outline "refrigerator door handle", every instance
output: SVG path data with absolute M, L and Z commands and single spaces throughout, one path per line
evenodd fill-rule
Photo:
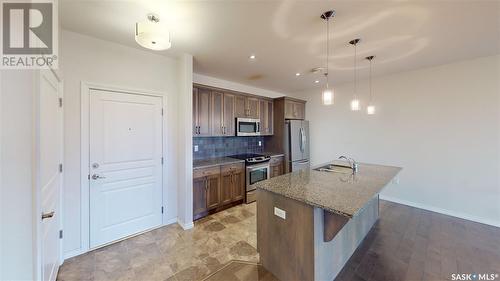
M 299 139 L 300 151 L 303 152 L 304 152 L 303 141 L 303 130 L 301 127 L 299 130 Z
M 302 152 L 306 151 L 305 150 L 305 148 L 307 141 L 307 139 L 304 128 L 301 128 L 302 138 L 301 137 L 302 145 Z

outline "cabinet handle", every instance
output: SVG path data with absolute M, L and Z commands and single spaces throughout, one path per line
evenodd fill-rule
M 209 180 L 205 179 L 205 188 L 206 192 L 208 188 L 208 181 Z
M 201 129 L 200 131 L 201 126 L 197 126 L 198 128 L 198 132 L 196 133 L 201 134 Z

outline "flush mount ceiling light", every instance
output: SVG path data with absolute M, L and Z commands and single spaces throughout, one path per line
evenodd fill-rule
M 368 60 L 369 60 L 370 64 L 369 79 L 369 102 L 367 108 L 367 113 L 368 115 L 372 115 L 375 114 L 375 107 L 372 102 L 372 60 L 376 57 L 374 56 L 369 56 L 365 58 Z
M 334 104 L 334 90 L 329 88 L 329 76 L 328 78 L 329 72 L 329 32 L 329 25 L 330 19 L 332 19 L 335 15 L 335 10 L 331 10 L 324 12 L 321 16 L 322 19 L 326 21 L 327 29 L 326 28 L 327 34 L 326 39 L 326 70 L 324 74 L 326 79 L 326 86 L 322 94 L 322 101 L 323 105 L 330 105 Z
M 361 41 L 359 40 L 361 39 L 357 38 L 352 40 L 348 43 L 354 46 L 354 93 L 353 98 L 351 101 L 351 110 L 355 111 L 359 111 L 360 109 L 360 102 L 357 96 L 357 44 Z
M 251 60 L 255 60 L 256 58 L 256 56 L 252 54 L 252 55 L 249 56 L 250 61 Z
M 135 28 L 135 39 L 137 43 L 143 47 L 154 50 L 165 50 L 171 47 L 170 35 L 168 29 L 164 25 L 160 24 L 160 19 L 158 15 L 154 14 L 148 14 L 146 20 L 142 22 L 137 22 Z
M 300 76 L 302 74 L 300 73 L 296 73 L 295 76 Z

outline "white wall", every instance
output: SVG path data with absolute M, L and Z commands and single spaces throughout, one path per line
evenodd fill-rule
M 2 70 L 0 74 L 0 134 L 0 168 L 1 172 L 0 185 L 0 231 L 1 235 L 0 244 L 1 265 L 0 280 L 33 280 L 35 271 L 33 251 L 35 234 L 34 229 L 33 188 L 34 184 L 32 179 L 34 160 L 34 100 L 36 71 L 24 70 Z
M 177 152 L 178 111 L 183 110 L 178 107 L 179 83 L 179 64 L 177 58 L 171 58 L 101 40 L 64 30 L 61 39 L 61 60 L 64 77 L 64 143 L 65 147 L 64 198 L 64 252 L 66 256 L 78 253 L 82 248 L 81 226 L 80 167 L 80 88 L 81 81 L 114 86 L 122 88 L 139 89 L 167 93 L 166 119 L 167 123 L 167 176 L 164 189 L 167 196 L 165 221 L 175 221 L 177 217 L 177 163 L 179 156 Z
M 335 105 L 328 107 L 321 104 L 320 90 L 294 94 L 307 100 L 306 115 L 311 127 L 311 157 L 313 164 L 325 162 L 344 154 L 363 162 L 401 166 L 400 183 L 389 185 L 381 194 L 387 199 L 489 224 L 500 226 L 500 137 L 500 102 L 500 56 L 487 57 L 373 79 L 374 96 L 378 114 L 369 116 L 362 112 L 350 112 L 349 105 L 352 93 L 352 84 L 335 86 Z M 361 81 L 362 101 L 366 101 L 368 92 L 367 81 Z
M 195 73 L 193 75 L 193 82 L 196 83 L 210 86 L 242 92 L 257 95 L 274 98 L 285 96 L 285 94 L 278 92 L 256 87 L 230 81 Z

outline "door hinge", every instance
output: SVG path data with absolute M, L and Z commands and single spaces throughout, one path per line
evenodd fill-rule
M 59 172 L 62 173 L 63 171 L 63 164 L 61 164 L 63 163 L 59 164 Z
M 62 107 L 63 105 L 63 99 L 61 98 L 58 99 L 59 103 L 59 107 Z
M 164 207 L 162 205 L 161 210 L 162 215 L 164 212 Z
M 165 158 L 161 157 L 161 162 L 162 166 L 164 163 L 164 159 Z
M 63 230 L 60 230 L 59 233 L 59 239 L 62 239 L 63 237 Z
M 162 117 L 164 114 L 164 109 L 162 107 L 161 112 Z
M 88 174 L 88 180 L 90 180 L 90 174 Z

